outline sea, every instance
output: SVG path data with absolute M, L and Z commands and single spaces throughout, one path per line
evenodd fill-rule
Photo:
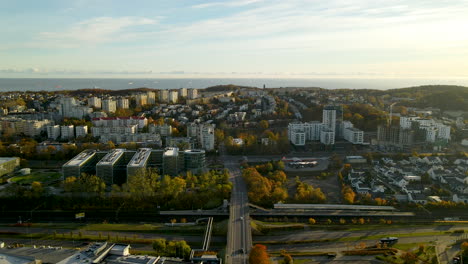
M 389 89 L 410 87 L 424 85 L 453 85 L 468 86 L 468 77 L 466 78 L 442 79 L 427 79 L 377 78 L 371 79 L 351 78 L 347 79 L 343 78 L 312 78 L 304 79 L 282 78 L 184 78 L 165 79 L 163 78 L 154 79 L 146 78 L 127 79 L 113 78 L 0 78 L 0 92 L 15 91 L 44 91 L 73 90 L 89 88 L 94 88 L 114 90 L 137 88 L 145 87 L 159 89 L 198 88 L 205 88 L 217 85 L 226 85 L 231 84 L 243 86 L 274 88 L 287 87 L 317 87 L 329 89 L 378 89 L 382 90 Z

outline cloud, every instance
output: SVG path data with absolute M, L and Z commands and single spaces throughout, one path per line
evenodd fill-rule
M 221 7 L 237 7 L 249 5 L 257 3 L 264 1 L 265 0 L 233 0 L 230 1 L 214 2 L 205 3 L 201 4 L 193 5 L 192 8 L 200 9 L 204 8 Z
M 158 20 L 140 17 L 121 17 L 117 18 L 109 17 L 97 17 L 79 22 L 62 31 L 54 32 L 44 32 L 40 33 L 39 38 L 44 41 L 49 42 L 53 42 L 60 46 L 71 47 L 80 46 L 84 44 L 93 44 L 104 43 L 117 40 L 117 34 L 124 32 L 124 31 L 137 26 L 152 25 L 156 24 Z

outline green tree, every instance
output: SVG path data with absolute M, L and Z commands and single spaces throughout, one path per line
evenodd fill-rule
M 153 249 L 159 254 L 164 254 L 166 250 L 166 247 L 167 243 L 166 239 L 162 238 L 158 239 L 155 239 L 152 244 Z

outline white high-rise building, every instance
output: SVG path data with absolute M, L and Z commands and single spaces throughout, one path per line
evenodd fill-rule
M 143 106 L 148 104 L 148 96 L 145 94 L 137 94 L 135 98 L 136 100 L 136 105 L 139 106 Z
M 214 125 L 210 124 L 202 124 L 200 128 L 199 137 L 199 141 L 200 147 L 208 151 L 214 150 L 215 146 L 215 141 L 214 132 L 215 128 Z
M 75 118 L 82 119 L 86 116 L 92 113 L 92 108 L 91 108 L 84 106 L 79 105 L 75 98 L 71 97 L 63 97 L 59 99 L 59 114 L 63 116 L 64 117 L 71 117 Z
M 47 126 L 47 134 L 49 139 L 52 139 L 57 140 L 60 136 L 60 134 L 61 130 L 59 125 L 56 125 L 52 126 Z
M 74 113 L 74 109 L 77 105 L 75 98 L 71 97 L 63 97 L 61 98 L 60 99 L 60 104 L 59 113 L 64 117 L 72 117 L 74 116 L 73 111 Z
M 107 99 L 102 100 L 102 109 L 107 112 L 112 113 L 114 113 L 115 112 L 117 108 L 116 103 L 117 102 L 112 99 L 109 98 Z
M 292 129 L 289 134 L 289 139 L 291 143 L 297 146 L 304 146 L 306 141 L 306 133 L 304 129 L 300 128 L 294 128 L 296 129 Z
M 321 143 L 327 145 L 331 145 L 335 144 L 335 132 L 331 130 L 327 129 L 325 129 L 321 131 L 320 140 Z
M 198 89 L 196 89 L 190 88 L 192 89 L 188 89 L 188 99 L 197 99 L 198 97 Z
M 300 122 L 294 123 L 290 123 L 288 126 L 288 136 L 291 141 L 292 137 L 292 133 L 297 133 L 295 132 L 296 130 L 303 131 L 305 134 L 305 141 L 309 140 L 313 141 L 316 140 L 320 140 L 320 133 L 322 129 L 323 125 L 323 124 L 317 121 L 311 121 L 313 122 L 309 122 L 301 123 Z
M 100 109 L 102 108 L 102 102 L 101 98 L 95 97 L 90 97 L 92 98 L 88 98 L 88 106 Z
M 75 137 L 74 132 L 74 127 L 73 125 L 70 125 L 66 126 L 62 126 L 60 127 L 61 133 L 61 139 L 73 139 Z
M 156 101 L 156 97 L 155 92 L 148 91 L 147 94 L 147 103 L 151 105 L 154 105 Z
M 322 123 L 323 123 L 325 128 L 330 130 L 334 132 L 336 131 L 336 111 L 335 109 L 331 109 L 329 110 L 325 108 L 324 107 L 323 114 L 323 119 Z
M 88 133 L 88 126 L 76 126 L 75 129 L 75 133 L 76 137 L 85 137 Z
M 215 146 L 215 139 L 214 135 L 215 127 L 213 124 L 200 124 L 191 123 L 187 124 L 187 136 L 189 137 L 196 138 L 200 147 L 201 148 L 210 151 L 210 150 L 214 150 Z
M 344 139 L 354 144 L 363 144 L 364 140 L 364 133 L 363 131 L 353 127 L 348 127 L 344 129 Z
M 150 124 L 148 129 L 149 133 L 152 133 L 159 134 L 163 137 L 171 136 L 172 132 L 172 126 L 167 124 L 159 125 Z
M 443 139 L 447 141 L 451 139 L 451 127 L 440 123 L 437 123 L 436 126 L 438 130 L 437 133 L 437 138 L 439 139 Z
M 171 90 L 170 92 L 169 90 L 168 101 L 171 103 L 177 103 L 178 99 L 178 91 L 176 90 Z
M 187 92 L 187 88 L 181 88 L 177 91 L 179 92 L 179 97 L 183 98 L 187 97 L 188 93 Z
M 159 101 L 162 102 L 168 102 L 169 100 L 169 90 L 164 89 L 160 89 L 162 90 L 159 90 Z
M 129 107 L 129 100 L 126 98 L 118 98 L 117 101 L 117 109 L 128 109 Z

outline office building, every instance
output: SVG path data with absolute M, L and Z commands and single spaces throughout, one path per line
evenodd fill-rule
M 163 169 L 162 171 L 164 175 L 169 175 L 173 176 L 177 175 L 182 169 L 184 167 L 180 165 L 184 161 L 180 159 L 179 158 L 179 150 L 180 149 L 171 147 L 172 148 L 166 148 L 164 153 L 163 154 Z
M 162 149 L 141 148 L 136 151 L 121 149 L 115 149 L 108 151 L 85 150 L 63 165 L 62 169 L 64 178 L 71 177 L 78 177 L 83 173 L 94 174 L 101 178 L 108 185 L 116 184 L 120 185 L 127 182 L 129 178 L 141 171 L 145 171 L 152 168 L 162 175 L 166 175 L 175 176 L 185 171 L 191 171 L 194 173 L 200 173 L 204 171 L 206 166 L 205 155 L 205 151 L 193 149 L 183 151 L 174 147 Z
M 92 174 L 96 174 L 96 165 L 99 160 L 103 155 L 103 153 L 99 153 L 95 150 L 84 150 L 76 156 L 70 160 L 62 166 L 62 170 L 64 179 L 70 177 L 74 177 L 79 178 L 83 173 Z
M 101 178 L 107 185 L 118 184 L 122 184 L 126 182 L 126 172 L 125 153 L 125 149 L 111 149 L 96 165 L 96 173 L 97 177 Z
M 59 125 L 55 125 L 51 126 L 47 126 L 47 134 L 49 139 L 57 140 L 60 137 L 61 129 Z
M 117 107 L 116 101 L 110 98 L 109 98 L 102 100 L 102 107 L 103 111 L 110 113 L 114 113 L 116 111 Z
M 152 154 L 151 150 L 153 149 L 149 148 L 141 148 L 137 150 L 137 151 L 130 161 L 127 166 L 127 179 L 139 173 L 145 173 L 148 167 L 148 162 L 149 164 L 151 154 Z
M 191 149 L 189 150 L 185 150 L 184 153 L 184 160 L 185 170 L 187 171 L 191 171 L 194 173 L 202 173 L 205 167 L 205 162 L 206 164 L 205 157 L 205 150 Z

